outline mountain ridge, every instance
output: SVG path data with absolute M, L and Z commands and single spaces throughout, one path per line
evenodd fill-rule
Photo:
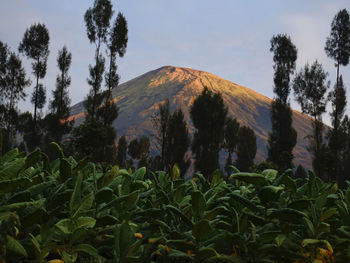
M 194 100 L 202 91 L 205 85 L 210 90 L 221 93 L 228 110 L 229 115 L 236 118 L 243 125 L 251 127 L 256 132 L 258 149 L 256 161 L 259 162 L 265 159 L 267 155 L 267 150 L 266 145 L 268 137 L 268 133 L 271 129 L 270 112 L 270 107 L 272 100 L 266 96 L 246 87 L 237 84 L 208 72 L 182 67 L 164 66 L 157 69 L 147 72 L 120 85 L 113 91 L 113 100 L 118 104 L 119 110 L 119 117 L 113 124 L 117 130 L 118 136 L 125 135 L 130 139 L 145 134 L 152 137 L 153 131 L 151 120 L 152 115 L 156 112 L 159 104 L 169 99 L 171 111 L 180 108 L 184 112 L 185 118 L 188 123 L 189 131 L 193 135 L 194 128 L 191 122 L 189 114 L 189 108 L 192 104 Z M 311 157 L 306 148 L 307 144 L 306 136 L 312 133 L 311 118 L 297 111 L 293 110 L 293 127 L 297 130 L 298 134 L 297 144 L 293 152 L 295 156 L 294 164 L 302 164 L 304 167 L 311 168 Z M 77 123 L 81 122 L 84 116 L 83 101 L 71 107 L 72 119 L 76 119 Z

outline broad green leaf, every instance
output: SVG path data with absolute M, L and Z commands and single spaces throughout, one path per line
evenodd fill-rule
M 109 185 L 118 175 L 119 170 L 119 166 L 115 165 L 106 173 L 100 178 L 99 177 L 98 184 L 101 189 L 102 188 Z
M 192 230 L 192 234 L 197 240 L 201 240 L 209 234 L 212 230 L 212 228 L 209 222 L 210 221 L 206 219 L 202 219 L 202 220 L 198 222 L 193 226 Z
M 93 228 L 95 226 L 96 220 L 94 218 L 90 217 L 80 217 L 76 219 L 75 224 L 76 222 L 76 227 L 79 228 Z
M 267 181 L 264 175 L 253 173 L 239 172 L 241 173 L 236 173 L 230 176 L 229 178 L 231 179 L 235 179 L 251 184 L 258 186 L 263 186 L 267 185 Z
M 260 209 L 251 201 L 245 198 L 240 195 L 234 193 L 230 193 L 230 197 L 233 199 L 237 201 L 246 207 L 247 207 L 252 210 L 258 212 L 260 212 Z
M 82 228 L 78 228 L 70 235 L 69 240 L 70 244 L 80 243 L 87 239 L 89 236 L 94 237 L 96 236 L 96 232 L 90 229 Z
M 72 177 L 72 167 L 68 160 L 65 158 L 61 158 L 60 163 L 59 169 L 60 173 L 59 174 L 61 182 L 65 182 L 67 179 Z
M 98 256 L 98 252 L 95 248 L 88 244 L 77 244 L 79 245 L 75 245 L 72 250 L 73 253 L 82 252 L 86 253 L 86 254 L 96 257 Z
M 275 239 L 275 241 L 277 245 L 277 246 L 281 246 L 284 241 L 287 237 L 287 236 L 283 234 L 279 234 Z
M 183 252 L 179 250 L 173 249 L 172 248 L 168 256 L 168 257 L 179 260 L 183 259 L 183 261 L 184 259 L 186 263 L 187 261 L 192 259 L 192 257 L 186 253 Z M 181 261 L 177 261 L 175 262 L 179 262 Z
M 2 163 L 5 163 L 13 161 L 19 154 L 19 150 L 16 148 L 13 149 L 9 151 L 1 157 L 0 161 L 0 165 Z
M 128 253 L 129 248 L 131 244 L 133 236 L 133 232 L 130 227 L 128 222 L 124 221 L 121 225 L 117 226 L 119 234 L 115 237 L 118 237 L 119 239 L 119 246 L 117 249 L 119 248 L 120 252 L 119 252 L 121 257 L 125 257 Z
M 96 193 L 95 199 L 98 204 L 105 203 L 106 203 L 110 202 L 113 198 L 113 191 L 112 189 L 108 187 L 105 187 L 101 189 Z
M 331 208 L 326 211 L 322 213 L 320 220 L 323 221 L 328 219 L 337 213 L 337 209 L 335 208 Z
M 194 216 L 198 218 L 202 217 L 202 216 L 206 209 L 206 201 L 204 195 L 199 191 L 193 191 L 191 195 L 192 199 L 191 203 Z
M 220 254 L 213 248 L 207 247 L 203 247 L 198 250 L 198 254 L 196 258 L 198 257 L 198 258 L 203 260 L 214 257 L 215 258 L 220 258 Z
M 30 185 L 32 181 L 30 179 L 26 178 L 14 178 L 16 179 L 5 180 L 1 180 L 0 183 L 0 194 L 3 194 L 12 192 L 16 190 L 16 189 L 20 189 L 23 190 Z
M 56 153 L 59 157 L 60 159 L 64 158 L 64 155 L 61 147 L 55 142 L 51 142 L 50 144 L 53 149 L 54 149 Z
M 307 217 L 306 214 L 300 211 L 294 209 L 288 208 L 279 208 L 271 213 L 269 216 L 269 218 L 277 218 L 282 222 L 289 222 L 294 223 L 301 219 L 305 217 Z
M 25 163 L 25 158 L 18 158 L 14 160 L 5 164 L 3 167 L 0 167 L 0 178 L 5 179 L 9 179 L 17 176 L 18 172 L 22 169 Z
M 277 178 L 278 172 L 277 170 L 271 169 L 265 169 L 261 174 L 265 176 L 265 177 L 268 181 L 272 182 Z
M 35 236 L 30 233 L 29 232 L 30 240 L 31 242 L 35 251 L 36 257 L 41 259 L 41 250 L 40 245 L 36 238 L 35 237 Z
M 146 173 L 146 167 L 142 167 L 140 168 L 133 174 L 130 176 L 135 180 L 144 180 L 144 176 Z
M 77 208 L 81 202 L 81 185 L 83 177 L 83 175 L 81 172 L 77 177 L 75 184 L 74 190 L 71 196 L 70 203 L 70 209 L 71 213 L 72 213 L 77 210 Z
M 174 202 L 179 203 L 183 200 L 186 188 L 186 186 L 187 185 L 183 184 L 182 185 L 178 187 L 175 191 L 173 195 L 173 198 Z
M 67 234 L 73 233 L 72 232 L 73 225 L 70 219 L 62 219 L 54 225 L 56 226 L 56 227 L 64 233 Z
M 37 149 L 35 150 L 26 157 L 25 163 L 22 169 L 25 170 L 23 169 L 27 169 L 32 166 L 33 166 L 37 163 L 39 162 L 40 156 L 40 151 L 41 150 Z
M 184 222 L 185 223 L 190 227 L 194 226 L 193 225 L 192 221 L 189 219 L 187 217 L 181 210 L 171 205 L 167 205 L 166 207 L 165 205 L 165 208 L 172 212 L 183 220 Z
M 280 186 L 276 186 L 268 185 L 270 186 L 265 186 L 261 188 L 258 194 L 259 197 L 262 203 L 266 203 L 276 201 L 284 189 L 284 187 Z
M 40 201 L 27 202 L 23 202 L 10 204 L 8 205 L 0 206 L 0 212 L 7 211 L 14 211 L 18 210 L 23 209 L 29 206 L 41 206 L 44 202 L 46 200 L 38 200 Z
M 15 239 L 11 236 L 7 235 L 7 248 L 13 252 L 17 254 L 21 255 L 25 257 L 28 257 L 28 255 L 25 249 L 21 244 L 20 242 Z
M 221 172 L 220 170 L 216 170 L 213 175 L 212 178 L 211 183 L 211 187 L 215 186 L 216 185 L 220 182 L 221 176 Z
M 89 192 L 91 193 L 82 198 L 75 208 L 75 210 L 71 211 L 71 217 L 74 218 L 76 217 L 83 212 L 91 208 L 92 205 L 94 200 L 94 196 L 93 192 Z
M 180 178 L 180 170 L 177 164 L 175 164 L 172 168 L 172 181 L 174 181 Z

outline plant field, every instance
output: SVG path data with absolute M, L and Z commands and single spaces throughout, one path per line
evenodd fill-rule
M 146 169 L 142 168 L 133 173 L 115 166 L 105 172 L 97 165 L 84 160 L 77 161 L 70 157 L 65 157 L 58 145 L 53 143 L 59 158 L 51 162 L 39 149 L 26 156 L 14 149 L 0 157 L 0 228 L 1 262 L 188 262 L 350 262 L 350 187 L 345 190 L 338 189 L 337 184 L 325 183 L 310 173 L 307 179 L 294 179 L 291 169 L 280 175 L 274 170 L 265 170 L 261 174 L 241 173 L 233 167 L 235 172 L 225 181 L 218 170 L 208 182 L 201 174 L 195 174 L 189 182 L 183 180 L 176 165 L 170 174 L 160 171 L 145 179 Z

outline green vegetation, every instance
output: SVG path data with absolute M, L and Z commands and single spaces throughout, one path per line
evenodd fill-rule
M 260 173 L 244 173 L 232 166 L 233 174 L 225 181 L 218 170 L 208 182 L 201 174 L 195 174 L 189 182 L 181 178 L 178 166 L 174 166 L 170 173 L 161 172 L 151 173 L 149 178 L 145 178 L 146 170 L 144 166 L 133 173 L 114 165 L 104 173 L 98 164 L 88 162 L 86 158 L 80 161 L 65 156 L 57 144 L 51 143 L 59 158 L 51 162 L 45 154 L 38 149 L 26 157 L 15 148 L 0 157 L 0 220 L 1 262 L 45 262 L 59 258 L 65 262 L 347 262 L 350 258 L 350 187 L 341 191 L 335 183 L 325 183 L 310 172 L 308 178 L 294 179 L 292 169 L 280 174 L 275 170 L 267 169 Z
M 293 74 L 295 69 L 297 56 L 297 50 L 295 46 L 292 42 L 289 36 L 280 34 L 272 37 L 270 51 L 274 54 L 273 59 L 274 63 L 274 88 L 273 90 L 276 95 L 275 99 L 271 104 L 271 125 L 272 123 L 271 133 L 269 133 L 268 144 L 268 156 L 267 160 L 273 162 L 278 166 L 280 171 L 283 171 L 293 167 L 292 163 L 294 156 L 292 152 L 297 140 L 297 134 L 295 130 L 292 126 L 292 113 L 288 99 L 290 92 L 290 75 Z

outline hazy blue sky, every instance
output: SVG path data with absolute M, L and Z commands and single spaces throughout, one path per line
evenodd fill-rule
M 317 59 L 329 73 L 329 78 L 334 86 L 335 74 L 334 62 L 325 56 L 324 47 L 325 41 L 330 32 L 330 24 L 335 14 L 341 9 L 346 8 L 350 10 L 350 0 L 295 0 L 291 1 L 273 0 L 176 0 L 122 0 L 112 1 L 115 11 L 121 11 L 127 17 L 129 29 L 129 41 L 126 55 L 118 63 L 122 83 L 148 71 L 167 65 L 189 67 L 210 72 L 233 82 L 246 86 L 272 98 L 273 75 L 272 64 L 272 55 L 269 51 L 271 37 L 275 34 L 288 33 L 298 50 L 297 70 L 307 62 L 312 63 Z M 83 16 L 87 8 L 93 5 L 93 0 L 0 0 L 0 39 L 16 51 L 25 31 L 32 23 L 38 22 L 45 23 L 50 33 L 50 53 L 47 74 L 44 81 L 50 99 L 57 72 L 56 59 L 58 50 L 65 44 L 72 53 L 73 60 L 70 72 L 72 79 L 70 90 L 73 104 L 83 100 L 89 89 L 86 80 L 88 73 L 88 64 L 92 62 L 95 47 L 89 44 L 86 34 Z M 346 86 L 350 87 L 350 65 L 341 69 Z M 26 102 L 22 102 L 20 108 L 33 111 L 28 98 Z M 26 60 L 27 72 L 30 73 L 30 62 Z M 292 105 L 295 106 L 294 97 L 291 95 Z M 29 87 L 28 94 L 33 90 Z

